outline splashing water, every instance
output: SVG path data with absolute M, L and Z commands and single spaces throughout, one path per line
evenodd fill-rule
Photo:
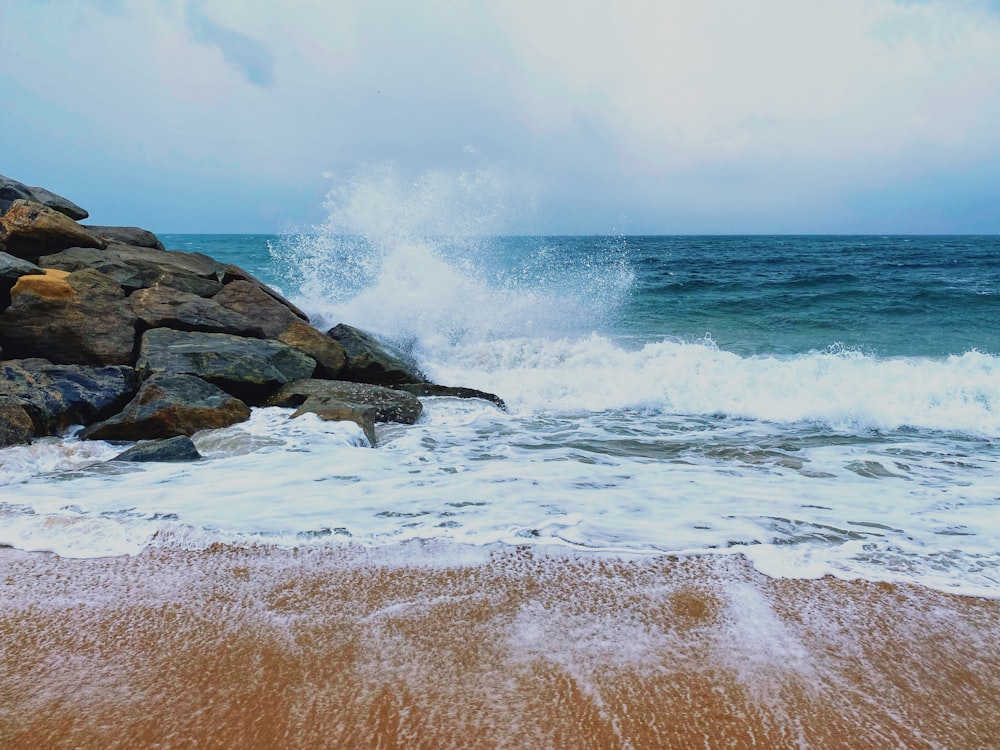
M 586 334 L 603 327 L 626 298 L 634 280 L 624 239 L 595 238 L 591 252 L 567 261 L 553 244 L 559 240 L 526 237 L 498 242 L 496 238 L 515 213 L 511 188 L 495 173 L 485 170 L 452 174 L 432 171 L 408 182 L 391 166 L 365 172 L 330 191 L 326 201 L 328 219 L 310 232 L 289 237 L 272 245 L 272 258 L 283 272 L 282 287 L 294 293 L 320 327 L 344 321 L 385 336 L 418 351 L 439 351 L 444 347 L 521 335 L 549 337 Z

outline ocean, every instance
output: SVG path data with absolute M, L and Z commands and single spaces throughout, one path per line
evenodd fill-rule
M 530 546 L 602 557 L 742 555 L 765 576 L 792 579 L 834 578 L 915 583 L 947 593 L 1000 597 L 1000 238 L 967 236 L 443 237 L 317 233 L 295 235 L 160 235 L 169 249 L 202 252 L 251 271 L 298 303 L 323 330 L 342 321 L 384 336 L 414 356 L 432 381 L 493 391 L 507 401 L 506 413 L 478 400 L 429 399 L 417 425 L 379 424 L 375 451 L 355 425 L 287 418 L 291 410 L 257 409 L 247 423 L 194 436 L 205 460 L 195 463 L 126 466 L 106 463 L 122 447 L 65 436 L 0 450 L 0 545 L 76 559 L 136 554 L 149 549 L 206 549 L 216 544 L 311 548 L 434 549 L 447 559 Z

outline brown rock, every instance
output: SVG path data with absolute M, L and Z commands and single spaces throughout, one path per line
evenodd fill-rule
M 345 365 L 346 359 L 344 351 L 340 345 L 300 319 L 293 310 L 270 294 L 261 285 L 242 280 L 237 280 L 229 283 L 212 299 L 223 307 L 241 314 L 260 327 L 265 338 L 276 340 L 293 347 L 313 358 L 320 367 L 319 376 L 332 379 L 337 377 Z
M 180 374 L 156 374 L 145 381 L 132 401 L 117 415 L 87 428 L 80 433 L 81 439 L 136 440 L 173 437 L 179 435 L 191 435 L 201 430 L 225 427 L 246 420 L 251 413 L 246 404 L 217 387 L 192 375 Z
M 70 247 L 85 247 L 102 248 L 106 246 L 106 242 L 63 214 L 40 204 L 17 199 L 0 219 L 0 224 L 3 228 L 6 252 L 17 257 L 34 261 L 41 255 L 57 252 Z
M 0 448 L 21 443 L 27 443 L 31 441 L 35 434 L 34 424 L 24 402 L 18 399 L 0 395 Z
M 263 337 L 260 328 L 241 314 L 225 308 L 212 300 L 164 286 L 138 290 L 128 298 L 129 305 L 141 321 L 150 328 L 164 327 L 178 330 L 226 333 L 240 336 Z
M 94 270 L 86 269 L 68 274 L 62 271 L 48 270 L 44 276 L 32 275 L 22 276 L 11 290 L 11 304 L 0 316 L 0 343 L 8 357 L 42 357 L 54 363 L 99 365 L 132 363 L 137 319 L 126 301 L 121 286 L 109 277 Z
M 306 399 L 290 417 L 297 418 L 307 413 L 311 413 L 326 421 L 350 421 L 362 428 L 371 447 L 376 447 L 375 423 L 377 414 L 374 407 L 353 405 L 331 398 L 315 396 Z
M 346 324 L 339 324 L 328 331 L 326 335 L 340 344 L 346 353 L 347 363 L 340 376 L 345 380 L 389 386 L 395 386 L 400 384 L 425 382 L 426 378 L 412 358 L 370 334 Z

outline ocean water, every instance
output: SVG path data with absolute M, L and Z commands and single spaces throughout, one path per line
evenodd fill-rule
M 337 226 L 287 236 L 161 235 L 168 248 L 202 252 L 247 268 L 297 302 L 321 328 L 343 321 L 376 332 L 412 353 L 433 381 L 494 391 L 508 402 L 507 413 L 476 400 L 429 399 L 417 425 L 379 425 L 375 451 L 355 426 L 288 417 L 290 410 L 257 409 L 248 423 L 194 436 L 206 459 L 194 464 L 129 466 L 107 462 L 122 446 L 63 437 L 0 450 L 0 544 L 79 557 L 137 553 L 151 546 L 203 547 L 219 541 L 237 544 L 407 546 L 432 544 L 457 557 L 502 545 L 552 545 L 600 555 L 743 555 L 767 575 L 800 578 L 824 576 L 916 582 L 945 591 L 992 597 L 1000 596 L 1000 237 L 590 237 L 424 236 L 410 231 L 346 232 Z

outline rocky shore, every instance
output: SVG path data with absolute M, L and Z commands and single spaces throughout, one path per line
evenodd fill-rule
M 79 438 L 119 441 L 164 441 L 122 454 L 121 460 L 191 460 L 199 457 L 187 437 L 201 430 L 225 427 L 249 418 L 251 406 L 294 407 L 291 419 L 308 412 L 328 420 L 349 420 L 359 425 L 374 448 L 377 422 L 415 423 L 422 411 L 420 397 L 439 396 L 486 399 L 503 409 L 500 397 L 472 389 L 430 383 L 409 357 L 367 333 L 343 323 L 325 332 L 313 327 L 302 310 L 244 270 L 201 254 L 167 250 L 154 234 L 141 228 L 81 224 L 89 212 L 59 195 L 0 175 L 0 447 L 26 442 L 83 424 Z

